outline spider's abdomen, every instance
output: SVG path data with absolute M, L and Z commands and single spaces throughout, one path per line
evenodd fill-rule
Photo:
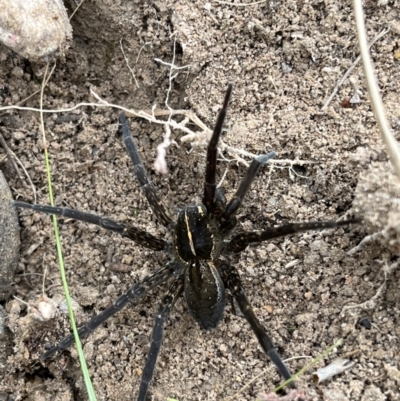
M 205 207 L 201 205 L 187 207 L 180 211 L 178 214 L 177 222 L 175 230 L 175 249 L 177 256 L 185 262 L 190 262 L 196 259 L 214 259 L 215 248 L 218 248 L 218 245 L 221 241 L 216 238 L 214 234 L 217 230 L 213 221 L 208 218 Z
M 179 212 L 175 232 L 174 244 L 176 256 L 185 265 L 184 280 L 184 293 L 188 309 L 191 314 L 203 329 L 214 329 L 222 318 L 225 305 L 225 288 L 214 261 L 218 258 L 221 251 L 222 242 L 214 220 L 208 217 L 206 209 L 203 205 L 186 207 Z
M 184 293 L 188 309 L 191 314 L 199 324 L 201 328 L 207 330 L 215 328 L 221 319 L 223 315 L 226 301 L 225 296 L 225 288 L 216 266 L 211 262 L 197 260 L 186 269 L 184 279 Z

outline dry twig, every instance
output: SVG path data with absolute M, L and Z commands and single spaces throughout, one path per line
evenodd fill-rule
M 385 115 L 385 112 L 374 73 L 372 61 L 370 55 L 365 32 L 366 32 L 363 12 L 361 0 L 354 0 L 354 10 L 356 22 L 358 39 L 363 63 L 364 71 L 367 83 L 368 91 L 370 95 L 372 107 L 381 132 L 382 138 L 384 142 L 392 164 L 397 175 L 398 179 L 400 179 L 400 148 L 391 131 Z
M 339 89 L 343 84 L 360 61 L 362 56 L 360 54 L 339 81 L 335 87 L 331 94 L 322 107 L 321 111 L 327 110 L 326 109 L 329 105 L 337 93 Z M 373 46 L 373 44 L 389 32 L 389 29 L 386 29 L 382 31 L 368 44 L 368 49 Z
M 29 175 L 29 174 L 22 163 L 12 150 L 9 148 L 2 135 L 0 133 L 0 143 L 3 148 L 5 151 L 14 169 L 17 173 L 19 178 L 25 187 L 29 187 L 24 180 L 22 175 L 19 169 L 17 164 L 19 164 L 25 175 L 26 176 L 32 190 L 35 203 L 36 203 L 36 189 Z

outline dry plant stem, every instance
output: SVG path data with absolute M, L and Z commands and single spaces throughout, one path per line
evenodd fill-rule
M 0 133 L 0 143 L 6 153 L 6 158 L 8 158 L 12 165 L 14 169 L 17 173 L 19 178 L 25 187 L 27 187 L 27 185 L 25 181 L 23 180 L 22 175 L 15 161 L 16 160 L 16 156 L 15 155 L 8 146 L 2 135 Z
M 135 82 L 137 88 L 139 88 L 139 85 L 134 72 L 132 68 L 130 67 L 128 58 L 127 57 L 124 51 L 124 49 L 122 43 L 122 38 L 120 41 L 120 47 L 125 61 L 128 68 L 131 73 L 132 76 Z
M 179 140 L 182 142 L 191 142 L 192 146 L 199 146 L 207 143 L 213 131 L 207 127 L 196 114 L 189 110 L 174 110 L 172 109 L 168 110 L 158 109 L 154 108 L 150 110 L 135 110 L 109 103 L 101 98 L 91 89 L 91 93 L 100 103 L 96 103 L 82 102 L 70 108 L 60 109 L 45 109 L 41 110 L 36 108 L 17 106 L 12 106 L 0 107 L 0 111 L 13 109 L 49 113 L 71 112 L 81 107 L 111 107 L 125 112 L 127 117 L 143 118 L 153 123 L 164 125 L 168 124 L 171 128 L 180 130 L 186 134 Z M 219 145 L 220 152 L 225 151 L 233 156 L 234 160 L 248 166 L 248 162 L 239 156 L 244 156 L 253 159 L 259 155 L 240 149 L 236 149 L 224 143 L 221 139 Z M 296 165 L 316 164 L 318 162 L 307 160 L 299 160 L 282 159 L 278 160 L 270 160 L 269 163 L 287 165 L 291 166 Z M 171 117 L 176 115 L 185 116 L 202 130 L 199 132 L 194 132 L 185 126 L 189 121 L 185 120 L 179 123 L 172 119 Z M 168 121 L 158 119 L 155 117 L 169 117 Z
M 75 9 L 69 18 L 70 21 L 81 6 L 85 0 L 81 0 L 80 2 Z
M 388 228 L 385 229 L 367 236 L 361 241 L 358 245 L 347 252 L 348 255 L 352 255 L 356 253 L 361 251 L 363 249 L 369 244 L 376 241 L 379 237 L 386 237 L 386 236 L 388 232 Z
M 380 286 L 378 290 L 373 297 L 366 301 L 362 303 L 356 305 L 352 305 L 344 306 L 342 310 L 342 314 L 347 310 L 358 308 L 370 310 L 375 308 L 376 302 L 375 302 L 379 297 L 381 295 L 382 291 L 386 284 L 386 276 L 385 274 L 385 279 L 383 284 Z
M 165 174 L 168 172 L 166 158 L 166 150 L 171 144 L 175 142 L 170 140 L 171 131 L 169 126 L 167 123 L 164 127 L 165 133 L 163 142 L 157 146 L 157 155 L 156 159 L 154 163 L 154 169 L 159 172 L 163 174 Z
M 169 86 L 167 91 L 167 95 L 165 101 L 165 105 L 168 109 L 168 110 L 172 111 L 172 109 L 169 105 L 168 103 L 170 94 L 172 89 L 172 83 L 179 73 L 178 71 L 185 69 L 190 67 L 190 65 L 181 66 L 179 67 L 174 65 L 176 53 L 176 39 L 174 39 L 173 55 L 171 63 L 165 62 L 163 60 L 156 58 L 154 60 L 164 65 L 169 67 Z M 171 114 L 168 119 L 168 123 L 169 122 L 171 118 Z
M 343 84 L 349 76 L 358 63 L 360 62 L 361 58 L 361 54 L 360 54 L 339 81 L 331 94 L 321 109 L 321 111 L 325 111 L 337 93 L 339 89 Z M 389 32 L 389 29 L 385 29 L 376 36 L 368 45 L 368 49 L 377 41 Z
M 0 133 L 0 143 L 5 151 L 6 151 L 8 157 L 18 175 L 19 178 L 25 187 L 29 187 L 23 179 L 22 175 L 16 163 L 14 162 L 17 162 L 21 167 L 24 173 L 28 180 L 32 190 L 35 203 L 36 203 L 37 199 L 36 194 L 36 190 L 34 185 L 29 175 L 29 174 L 22 163 L 12 150 L 9 148 L 4 139 L 2 135 Z
M 187 134 L 180 139 L 182 143 L 187 142 L 191 142 L 192 146 L 199 146 L 207 143 L 212 134 L 212 130 L 207 127 L 196 114 L 189 110 L 172 110 L 174 109 L 165 110 L 153 108 L 152 110 L 142 110 L 140 111 L 130 110 L 114 105 L 110 104 L 102 99 L 91 89 L 91 94 L 104 105 L 108 105 L 111 107 L 117 107 L 125 111 L 127 117 L 136 117 L 143 118 L 151 122 L 158 124 L 165 125 L 167 124 L 173 128 L 180 130 Z M 239 156 L 241 155 L 253 159 L 259 156 L 241 149 L 237 149 L 225 144 L 221 138 L 219 144 L 219 151 L 225 151 L 234 156 L 235 160 L 247 166 L 250 164 Z M 171 118 L 175 115 L 182 115 L 186 117 L 202 130 L 201 132 L 194 132 L 185 126 L 189 120 L 185 120 L 179 123 Z M 297 164 L 301 165 L 308 164 L 316 164 L 312 161 L 291 160 L 285 159 L 283 160 L 270 160 L 269 163 L 294 165 Z M 155 117 L 168 116 L 168 121 L 160 120 Z
M 40 94 L 40 90 L 38 90 L 32 93 L 32 94 L 18 102 L 16 105 L 20 106 L 28 100 L 35 96 L 35 95 Z M 5 114 L 6 113 L 1 113 L 0 116 Z
M 372 61 L 370 57 L 367 43 L 365 26 L 364 21 L 364 17 L 361 0 L 354 0 L 354 10 L 356 22 L 358 39 L 363 63 L 364 71 L 374 113 L 380 128 L 381 133 L 389 155 L 391 162 L 398 177 L 400 180 L 400 150 L 398 144 L 390 130 L 385 114 L 382 101 L 376 81 L 373 69 Z
M 16 106 L 20 106 L 27 101 L 36 95 L 41 93 L 41 90 L 39 89 L 17 103 Z M 48 82 L 56 66 L 56 63 L 54 63 L 53 67 L 47 79 L 45 84 L 47 85 Z M 5 107 L 4 108 L 0 108 L 0 112 L 2 110 L 6 111 L 9 108 Z M 35 110 L 38 111 L 40 110 Z M 1 115 L 4 113 L 0 114 Z
M 253 378 L 242 387 L 233 395 L 229 397 L 223 399 L 223 401 L 230 401 L 237 400 L 238 395 L 241 393 L 253 383 L 258 379 L 263 376 L 272 369 L 271 368 L 270 366 L 269 368 L 265 369 L 259 374 Z M 293 357 L 285 359 L 284 362 L 286 363 L 293 360 L 302 359 L 312 359 L 312 357 L 308 356 L 296 356 L 298 357 Z
M 384 287 L 385 287 L 387 281 L 387 277 L 394 269 L 398 267 L 399 263 L 397 262 L 392 263 L 390 266 L 385 262 L 385 266 L 382 269 L 382 270 L 384 274 L 384 281 L 377 291 L 373 297 L 366 301 L 360 304 L 344 306 L 341 313 L 342 314 L 347 310 L 357 308 L 365 309 L 369 310 L 374 309 L 376 305 L 376 301 L 380 296 Z
M 262 0 L 250 3 L 232 3 L 225 1 L 218 0 L 214 0 L 214 2 L 221 4 L 232 6 L 240 7 L 244 7 L 256 5 L 262 4 L 267 2 L 269 0 Z

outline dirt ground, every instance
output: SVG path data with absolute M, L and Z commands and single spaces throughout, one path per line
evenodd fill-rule
M 225 144 L 218 167 L 223 190 L 229 198 L 237 186 L 252 155 L 275 151 L 279 162 L 262 169 L 240 212 L 238 230 L 254 230 L 289 221 L 333 220 L 356 213 L 353 202 L 360 177 L 377 168 L 388 172 L 387 158 L 371 108 L 359 62 L 326 108 L 322 109 L 334 88 L 359 55 L 351 1 L 270 1 L 244 7 L 215 1 L 86 1 L 72 19 L 74 38 L 64 62 L 58 63 L 45 91 L 44 109 L 62 109 L 95 99 L 90 90 L 108 102 L 138 110 L 156 108 L 166 110 L 167 91 L 169 108 L 191 110 L 212 129 L 228 83 L 235 85 L 223 137 Z M 294 373 L 342 337 L 344 344 L 316 365 L 325 366 L 339 355 L 356 362 L 353 368 L 329 381 L 315 385 L 310 371 L 298 379 L 298 386 L 313 400 L 399 400 L 400 270 L 392 268 L 385 281 L 384 271 L 397 264 L 398 244 L 390 249 L 373 240 L 358 252 L 349 253 L 369 232 L 366 225 L 302 234 L 250 247 L 236 260 L 249 300 L 279 349 Z M 118 132 L 118 110 L 108 107 L 81 107 L 73 111 L 45 114 L 45 122 L 56 204 L 66 206 L 129 222 L 163 238 L 167 233 L 154 218 L 132 174 L 131 165 Z M 246 321 L 228 304 L 222 323 L 213 332 L 203 332 L 190 317 L 181 298 L 171 315 L 148 400 L 257 400 L 281 381 L 271 361 L 264 355 Z M 67 274 L 79 325 L 107 306 L 133 283 L 166 263 L 167 256 L 143 249 L 113 233 L 81 223 L 59 219 Z M 86 400 L 85 389 L 75 350 L 70 349 L 41 364 L 39 358 L 47 344 L 55 344 L 70 331 L 68 318 L 61 310 L 45 324 L 31 324 L 24 304 L 12 299 L 5 306 L 13 335 L 4 379 L 0 381 L 0 391 L 11 400 Z M 116 315 L 82 342 L 98 400 L 135 400 L 148 348 L 155 310 L 166 288 L 161 288 Z M 164 127 L 139 118 L 128 120 L 152 180 L 172 211 L 201 200 L 205 163 L 204 136 L 182 143 L 185 132 L 174 128 L 171 135 L 177 144 L 167 149 L 168 174 L 162 175 L 153 170 L 158 145 L 163 142 Z M 46 270 L 45 294 L 51 298 L 63 297 L 50 217 L 21 210 L 21 257 L 15 277 L 14 295 L 29 303 L 42 294 L 43 274 Z M 400 125 L 399 29 L 400 13 L 398 2 L 364 2 L 369 41 L 389 26 L 391 30 L 373 45 L 371 51 L 390 124 L 396 133 Z M 49 203 L 38 112 L 16 110 L 0 115 L 0 129 L 10 149 L 14 151 L 29 174 L 36 191 L 37 203 Z M 0 106 L 17 104 L 39 89 L 44 70 L 0 46 Z M 16 199 L 34 203 L 33 191 L 25 176 L 21 181 L 0 147 L 0 166 Z M 38 93 L 21 105 L 38 108 Z M 357 93 L 361 101 L 353 107 L 343 107 Z M 365 317 L 373 324 L 369 329 L 358 322 Z M 185 125 L 191 132 L 200 131 L 194 124 Z M 185 116 L 177 115 L 172 118 L 179 123 Z M 169 70 L 172 63 L 181 69 Z M 362 307 L 343 308 L 366 303 Z

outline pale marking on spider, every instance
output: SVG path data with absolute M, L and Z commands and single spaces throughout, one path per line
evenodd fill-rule
M 191 230 L 190 232 L 189 218 L 187 213 L 185 213 L 185 220 L 187 231 L 188 238 L 190 247 L 193 255 L 196 256 L 195 248 L 194 245 Z

